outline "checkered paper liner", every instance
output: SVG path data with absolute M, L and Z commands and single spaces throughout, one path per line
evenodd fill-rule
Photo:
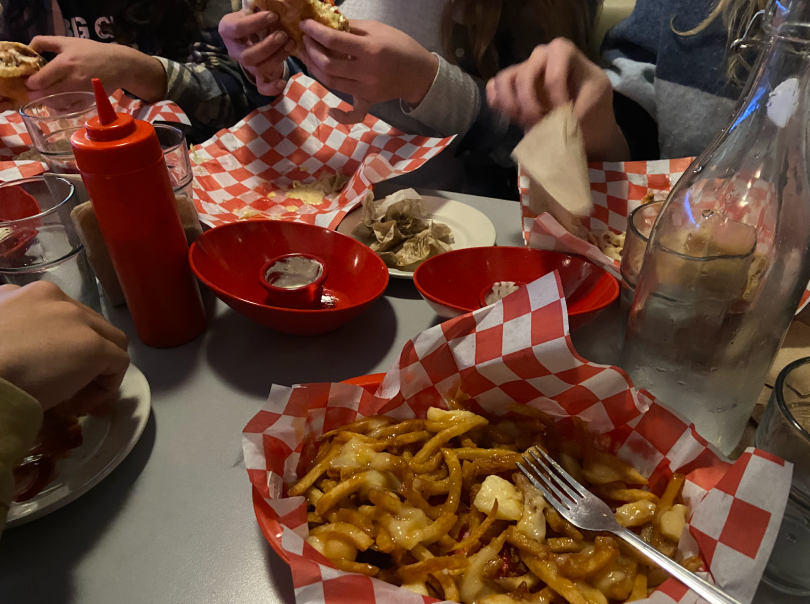
M 630 213 L 639 206 L 649 191 L 668 193 L 691 164 L 694 158 L 680 158 L 667 160 L 626 162 L 622 163 L 594 163 L 589 165 L 589 177 L 594 206 L 592 215 L 583 219 L 583 225 L 592 232 L 609 230 L 617 234 L 627 232 L 627 219 Z M 607 270 L 621 281 L 620 262 L 609 258 L 596 246 L 571 234 L 550 215 L 546 213 L 538 215 L 531 210 L 529 203 L 529 176 L 520 170 L 519 179 L 522 215 L 522 231 L 526 245 L 533 248 L 550 250 L 581 255 Z M 810 283 L 802 296 L 797 315 L 810 301 Z M 763 201 L 770 192 L 762 189 Z
M 195 150 L 195 201 L 201 220 L 212 226 L 253 218 L 302 222 L 335 229 L 346 214 L 357 206 L 376 183 L 416 170 L 447 147 L 453 137 L 441 139 L 403 134 L 377 118 L 368 115 L 363 123 L 350 126 L 340 125 L 327 113 L 333 107 L 351 108 L 315 81 L 298 73 L 290 81 L 284 93 L 269 106 L 256 110 L 229 130 L 224 130 Z M 308 183 L 323 176 L 336 173 L 338 169 L 351 178 L 344 189 L 315 205 L 284 196 L 295 181 Z
M 388 602 L 422 604 L 429 600 L 369 577 L 340 572 L 307 543 L 306 503 L 303 497 L 284 498 L 284 485 L 296 480 L 314 454 L 314 444 L 324 433 L 362 417 L 383 414 L 399 419 L 423 418 L 431 406 L 445 407 L 444 398 L 454 395 L 458 386 L 472 397 L 471 410 L 498 416 L 504 414 L 507 400 L 536 407 L 558 419 L 562 432 L 572 433 L 571 416 L 581 417 L 605 449 L 619 456 L 649 478 L 651 489 L 660 495 L 674 470 L 688 476 L 683 493 L 692 513 L 679 545 L 683 556 L 701 555 L 711 579 L 743 603 L 751 602 L 778 532 L 790 487 L 792 466 L 766 453 L 750 448 L 735 463 L 730 463 L 700 437 L 684 418 L 643 391 L 635 391 L 625 373 L 614 367 L 592 364 L 577 355 L 568 336 L 567 311 L 559 276 L 553 272 L 497 304 L 435 326 L 409 341 L 374 396 L 358 386 L 343 384 L 313 384 L 288 387 L 274 386 L 263 409 L 248 423 L 243 432 L 244 457 L 251 483 L 271 509 L 275 546 L 283 549 L 291 565 L 297 604 L 336 604 L 350 601 L 368 604 Z M 697 602 L 697 596 L 670 578 L 647 601 L 662 604 Z
M 48 171 L 48 166 L 44 162 L 25 160 L 21 161 L 14 159 L 19 155 L 34 148 L 20 113 L 8 111 L 0 115 L 0 182 L 8 182 L 41 174 Z M 172 101 L 164 101 L 149 105 L 143 101 L 126 96 L 121 89 L 109 97 L 117 112 L 130 114 L 139 119 L 150 122 L 158 121 L 179 123 L 190 125 L 189 117 Z

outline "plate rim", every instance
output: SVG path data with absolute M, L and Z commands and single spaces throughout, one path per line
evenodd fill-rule
M 25 514 L 12 518 L 12 514 L 15 508 L 15 504 L 10 505 L 6 529 L 17 527 L 45 516 L 60 509 L 84 495 L 115 470 L 133 449 L 142 436 L 151 414 L 151 390 L 148 380 L 140 369 L 133 364 L 128 367 L 124 380 L 132 380 L 133 385 L 138 384 L 143 395 L 137 397 L 138 403 L 133 412 L 133 416 L 142 418 L 136 425 L 125 446 L 117 451 L 114 455 L 101 469 L 82 485 Z
M 451 198 L 443 197 L 436 195 L 419 195 L 424 200 L 437 200 L 463 206 L 469 210 L 480 215 L 486 222 L 491 233 L 491 243 L 486 244 L 482 243 L 467 247 L 487 247 L 496 245 L 497 239 L 497 230 L 489 217 L 480 210 L 467 203 Z M 412 281 L 415 270 L 410 272 L 388 267 L 389 276 L 393 279 L 408 280 Z M 339 233 L 352 238 L 365 245 L 366 244 L 355 237 L 349 232 L 341 232 L 340 227 L 349 217 L 361 211 L 363 206 L 358 207 L 347 213 L 340 222 L 335 230 Z M 489 232 L 487 234 L 486 241 L 490 240 Z M 466 248 L 453 248 L 452 252 L 458 249 L 468 249 Z M 431 218 L 431 213 L 428 211 L 427 217 Z

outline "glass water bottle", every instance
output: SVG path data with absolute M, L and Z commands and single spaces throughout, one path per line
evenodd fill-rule
M 660 213 L 650 238 L 627 326 L 621 364 L 639 388 L 643 388 L 693 421 L 699 434 L 728 454 L 736 447 L 761 391 L 767 374 L 810 279 L 810 192 L 808 188 L 808 128 L 810 124 L 810 3 L 806 0 L 781 0 L 770 3 L 763 24 L 767 37 L 734 118 L 676 185 Z

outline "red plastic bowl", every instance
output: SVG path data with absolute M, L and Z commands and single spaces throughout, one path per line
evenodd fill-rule
M 479 297 L 482 290 L 498 281 L 511 281 L 529 283 L 555 270 L 559 272 L 567 302 L 570 330 L 577 329 L 589 321 L 618 298 L 620 289 L 618 281 L 604 269 L 580 257 L 550 251 L 518 247 L 480 247 L 452 251 L 430 258 L 419 266 L 414 274 L 415 285 L 422 296 L 440 317 L 451 318 L 477 310 L 480 306 Z
M 320 335 L 335 330 L 359 316 L 385 291 L 389 278 L 387 266 L 373 251 L 349 237 L 314 225 L 266 220 L 255 220 L 224 225 L 205 232 L 191 247 L 189 254 L 191 266 L 197 277 L 231 308 L 262 325 L 277 331 L 302 336 Z M 287 253 L 307 253 L 323 258 L 329 270 L 323 293 L 333 299 L 334 307 L 317 309 L 290 309 L 266 305 L 267 293 L 258 280 L 259 269 L 270 259 Z

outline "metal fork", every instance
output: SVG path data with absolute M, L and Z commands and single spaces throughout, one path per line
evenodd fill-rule
M 618 523 L 607 504 L 591 493 L 570 476 L 564 469 L 541 449 L 532 448 L 523 457 L 523 463 L 517 463 L 520 470 L 533 485 L 542 492 L 548 503 L 556 509 L 559 514 L 576 527 L 589 531 L 612 533 L 640 552 L 644 556 L 712 604 L 741 604 L 716 587 L 686 569 L 657 550 L 634 533 L 623 527 Z

